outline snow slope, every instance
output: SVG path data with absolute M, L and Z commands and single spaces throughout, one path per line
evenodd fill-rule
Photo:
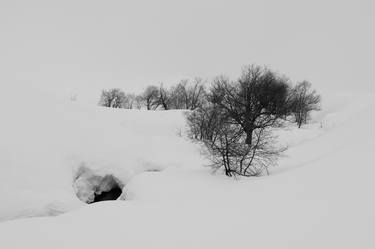
M 122 181 L 124 185 L 135 175 L 148 170 L 160 170 L 170 166 L 182 166 L 188 163 L 197 164 L 202 160 L 193 145 L 177 135 L 184 126 L 184 115 L 180 112 L 164 112 L 128 111 L 86 106 L 67 100 L 60 100 L 36 90 L 22 86 L 13 85 L 0 93 L 0 113 L 1 117 L 0 128 L 0 194 L 2 199 L 0 207 L 0 220 L 24 217 L 49 215 L 58 214 L 78 207 L 84 204 L 74 195 L 73 182 L 81 166 L 94 170 L 98 175 L 113 174 Z M 8 93 L 16 93 L 17 99 L 13 95 Z
M 6 142 L 1 141 L 1 174 L 0 189 L 2 198 L 0 215 L 4 218 L 51 213 L 74 210 L 58 216 L 14 220 L 0 223 L 0 248 L 84 248 L 122 247 L 133 248 L 344 248 L 374 248 L 375 210 L 372 152 L 375 147 L 373 111 L 375 107 L 374 95 L 336 95 L 324 97 L 324 111 L 316 114 L 312 124 L 301 129 L 293 127 L 279 132 L 280 143 L 290 147 L 270 176 L 235 180 L 216 174 L 211 174 L 194 146 L 176 134 L 185 127 L 182 114 L 178 112 L 141 112 L 82 107 L 76 104 L 58 103 L 49 107 L 29 105 L 26 112 L 23 106 L 10 112 L 1 112 L 5 117 L 0 130 Z M 96 169 L 114 172 L 126 183 L 127 200 L 102 202 L 89 205 L 82 204 L 72 193 L 72 171 L 82 163 Z

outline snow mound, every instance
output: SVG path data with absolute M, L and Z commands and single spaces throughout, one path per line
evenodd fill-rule
M 125 195 L 121 196 L 123 192 L 124 184 L 117 178 L 111 174 L 104 174 L 101 172 L 94 171 L 87 167 L 83 165 L 79 169 L 73 185 L 78 198 L 82 201 L 86 203 L 91 203 L 99 201 L 108 200 L 115 200 L 121 197 L 121 199 L 125 199 Z
M 103 108 L 95 106 L 87 106 L 68 100 L 59 99 L 27 86 L 15 84 L 7 87 L 7 91 L 0 92 L 0 194 L 5 205 L 0 205 L 0 220 L 57 214 L 72 210 L 83 205 L 82 199 L 86 202 L 92 199 L 92 193 L 83 187 L 85 180 L 80 179 L 80 184 L 75 183 L 78 173 L 83 166 L 98 176 L 112 175 L 117 179 L 121 188 L 127 184 L 135 175 L 145 171 L 159 171 L 169 167 L 185 167 L 189 165 L 200 165 L 201 159 L 196 147 L 177 134 L 185 127 L 184 115 L 181 111 L 157 112 L 122 110 Z M 76 195 L 77 188 L 80 192 L 81 201 Z M 13 96 L 10 92 L 17 93 L 17 101 Z M 105 187 L 96 191 L 104 191 Z

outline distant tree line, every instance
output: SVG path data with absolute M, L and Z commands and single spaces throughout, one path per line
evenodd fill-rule
M 187 112 L 187 118 L 190 138 L 202 144 L 205 152 L 212 163 L 212 169 L 224 169 L 224 173 L 228 176 L 258 176 L 268 172 L 268 168 L 274 164 L 279 156 L 285 149 L 277 147 L 272 131 L 275 127 L 282 127 L 290 121 L 295 122 L 299 128 L 309 121 L 311 111 L 319 110 L 321 98 L 308 81 L 303 81 L 295 85 L 291 84 L 289 79 L 278 74 L 266 67 L 251 65 L 243 68 L 241 76 L 236 80 L 231 80 L 227 77 L 223 76 L 216 77 L 210 84 L 199 78 L 192 80 L 183 80 L 173 87 L 165 88 L 162 83 L 158 86 L 152 85 L 147 87 L 141 95 L 127 94 L 118 89 L 103 90 L 99 104 L 107 107 L 133 109 L 162 110 L 182 109 L 191 111 Z
M 152 85 L 148 86 L 141 95 L 127 94 L 123 91 L 117 88 L 110 89 L 102 91 L 99 105 L 107 107 L 117 108 L 134 109 L 161 110 L 184 109 L 189 110 L 193 110 L 203 105 L 205 100 L 206 92 L 204 79 L 196 78 L 192 80 L 183 80 L 173 87 L 167 88 L 161 83 L 160 86 Z

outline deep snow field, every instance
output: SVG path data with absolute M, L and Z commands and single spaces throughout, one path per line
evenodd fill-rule
M 13 86 L 11 90 L 0 94 L 0 248 L 91 248 L 158 248 L 162 249 L 205 248 L 341 248 L 375 248 L 375 189 L 373 157 L 375 145 L 374 126 L 375 95 L 323 94 L 323 110 L 313 115 L 312 123 L 298 130 L 293 124 L 285 130 L 278 131 L 280 143 L 289 147 L 269 176 L 250 178 L 228 178 L 219 173 L 213 173 L 205 166 L 207 162 L 200 153 L 199 146 L 185 138 L 185 124 L 183 111 L 143 111 L 111 109 L 85 105 L 67 100 L 59 99 L 36 90 Z M 73 184 L 81 168 L 89 169 L 97 175 L 112 174 L 125 185 L 122 200 L 85 204 L 77 198 Z

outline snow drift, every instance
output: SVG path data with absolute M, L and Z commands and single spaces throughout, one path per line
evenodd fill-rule
M 0 113 L 1 117 L 0 128 L 0 193 L 2 200 L 0 207 L 0 220 L 34 216 L 41 216 L 61 213 L 84 205 L 74 193 L 80 191 L 79 197 L 85 202 L 92 198 L 92 193 L 82 193 L 90 191 L 88 185 L 83 189 L 82 178 L 80 186 L 75 183 L 80 170 L 84 167 L 92 171 L 93 175 L 100 176 L 111 175 L 117 179 L 121 187 L 125 186 L 132 177 L 144 171 L 157 171 L 171 166 L 180 167 L 189 164 L 200 165 L 200 157 L 193 145 L 178 135 L 185 125 L 183 113 L 179 111 L 163 112 L 131 111 L 86 106 L 67 100 L 57 99 L 49 95 L 23 85 L 11 85 L 0 93 Z
M 375 106 L 374 95 L 325 95 L 323 111 L 314 115 L 312 124 L 298 130 L 294 126 L 278 131 L 280 143 L 290 147 L 270 176 L 235 180 L 210 173 L 196 147 L 178 135 L 185 128 L 182 112 L 153 112 L 114 110 L 101 108 L 91 108 L 72 103 L 60 103 L 30 100 L 28 105 L 18 104 L 13 98 L 4 96 L 6 100 L 16 104 L 12 107 L 1 105 L 2 115 L 0 148 L 1 172 L 0 188 L 2 199 L 0 215 L 3 219 L 41 215 L 52 215 L 70 210 L 72 211 L 55 217 L 46 217 L 0 222 L 0 247 L 5 248 L 96 248 L 125 246 L 131 248 L 297 248 L 374 248 L 375 217 L 373 191 L 375 187 L 373 160 L 375 118 L 373 114 Z M 86 205 L 75 194 L 73 181 L 83 174 L 77 174 L 82 165 L 89 169 L 85 180 L 92 183 L 112 174 L 124 187 L 126 201 L 103 202 Z M 93 198 L 92 191 L 83 198 Z M 93 189 L 84 187 L 89 193 Z

